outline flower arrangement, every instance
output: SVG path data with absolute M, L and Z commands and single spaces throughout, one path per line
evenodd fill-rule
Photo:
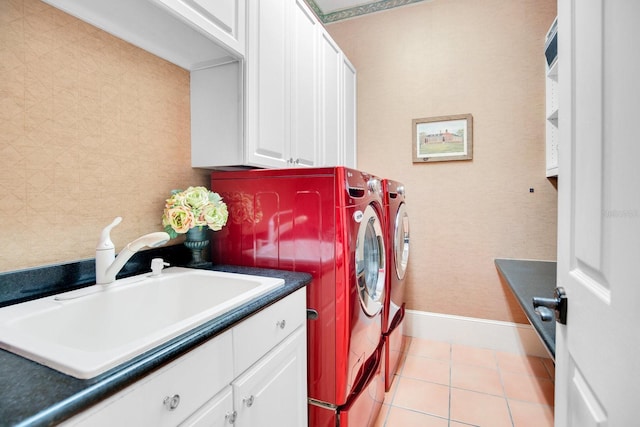
M 166 204 L 162 218 L 162 223 L 166 232 L 170 235 L 171 238 L 175 238 L 180 234 L 187 233 L 191 228 L 202 226 L 208 226 L 211 230 L 218 231 L 226 224 L 228 216 L 227 206 L 222 200 L 219 194 L 208 190 L 204 187 L 190 187 L 183 191 L 179 190 L 172 190 L 170 198 L 166 200 Z

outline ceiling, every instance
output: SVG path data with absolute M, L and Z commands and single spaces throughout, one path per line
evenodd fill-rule
M 422 1 L 425 0 L 380 0 L 376 1 L 366 0 L 305 0 L 318 17 L 325 23 L 329 23 L 341 20 L 355 17 L 392 8 Z

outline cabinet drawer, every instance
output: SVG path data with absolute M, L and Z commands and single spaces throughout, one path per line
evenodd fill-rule
M 65 425 L 94 426 L 132 425 L 139 426 L 176 426 L 203 405 L 233 380 L 232 331 L 226 331 L 155 373 L 113 396 L 97 406 L 71 420 Z M 171 398 L 174 398 L 174 409 L 169 409 Z M 167 397 L 169 402 L 164 403 Z
M 256 314 L 233 328 L 234 372 L 234 377 L 239 375 L 306 321 L 306 289 L 302 288 L 284 299 Z

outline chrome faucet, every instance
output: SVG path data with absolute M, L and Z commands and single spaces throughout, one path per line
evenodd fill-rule
M 146 246 L 153 247 L 157 247 L 165 244 L 169 241 L 170 237 L 166 232 L 155 232 L 144 235 L 126 245 L 116 258 L 114 245 L 111 240 L 110 235 L 111 230 L 122 221 L 122 217 L 116 217 L 112 223 L 103 229 L 96 250 L 95 262 L 96 272 L 96 284 L 108 284 L 114 282 L 117 274 L 123 268 L 126 263 L 137 251 Z

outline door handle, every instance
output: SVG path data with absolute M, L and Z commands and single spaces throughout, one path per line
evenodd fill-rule
M 554 291 L 554 298 L 533 297 L 532 304 L 533 302 L 534 311 L 540 316 L 543 321 L 550 321 L 554 319 L 561 324 L 566 324 L 567 316 L 567 307 L 568 301 L 565 290 L 561 287 L 557 287 Z

